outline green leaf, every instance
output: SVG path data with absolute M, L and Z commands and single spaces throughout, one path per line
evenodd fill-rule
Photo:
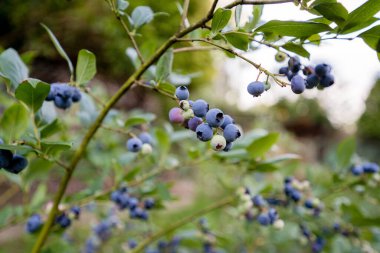
M 279 137 L 279 133 L 270 133 L 268 134 L 255 140 L 246 148 L 247 150 L 250 154 L 252 158 L 256 158 L 262 156 L 269 151 L 272 146 L 276 143 Z
M 348 29 L 341 30 L 340 29 L 339 34 L 349 34 L 363 29 L 366 28 L 376 22 L 380 20 L 379 19 L 374 17 L 372 17 L 366 21 L 362 23 L 360 23 Z
M 365 41 L 365 43 L 370 47 L 378 52 L 380 52 L 380 25 L 373 27 L 357 36 L 360 37 Z
M 60 44 L 58 40 L 53 33 L 46 25 L 42 24 L 41 25 L 47 32 L 50 38 L 56 49 L 61 56 L 62 57 L 66 60 L 69 68 L 70 74 L 72 75 L 74 74 L 74 70 L 73 65 L 70 59 Z
M 123 177 L 123 181 L 129 182 L 136 178 L 136 177 L 141 171 L 141 167 L 138 166 L 134 168 L 126 173 L 127 174 Z
M 23 177 L 23 181 L 28 183 L 32 183 L 35 180 L 42 180 L 48 177 L 49 177 L 49 170 L 54 166 L 54 162 L 51 162 L 43 159 L 37 158 L 32 160 L 28 166 L 28 169 L 24 171 Z
M 169 151 L 170 147 L 170 138 L 167 132 L 164 130 L 160 128 L 157 128 L 155 132 L 155 137 L 160 146 L 159 150 L 161 155 L 161 162 L 165 159 Z
M 26 66 L 22 60 L 21 59 L 18 53 L 14 49 L 10 48 L 0 54 L 0 76 L 4 77 L 5 78 L 9 81 L 11 87 L 16 88 L 18 84 L 25 80 L 28 76 L 28 70 Z
M 23 152 L 27 153 L 28 152 L 33 151 L 37 152 L 32 147 L 24 145 L 15 145 L 1 144 L 0 147 L 0 149 L 4 149 L 13 151 L 14 152 L 20 151 Z
M 154 17 L 154 14 L 150 7 L 146 6 L 137 6 L 133 11 L 131 17 L 132 24 L 135 29 L 137 29 L 146 24 L 152 21 Z
M 249 36 L 246 34 L 241 33 L 237 32 L 230 32 L 224 34 L 225 37 L 230 44 L 239 49 L 246 51 L 248 50 L 249 42 Z
M 148 122 L 145 118 L 141 117 L 137 117 L 139 116 L 135 117 L 129 118 L 125 121 L 125 127 L 128 128 L 135 126 L 139 126 L 138 125 L 149 123 Z
M 167 79 L 167 78 L 170 74 L 172 70 L 173 59 L 174 57 L 173 49 L 171 48 L 163 55 L 162 55 L 157 64 L 156 75 L 156 81 L 159 82 Z
M 338 145 L 336 153 L 337 163 L 340 169 L 341 168 L 345 168 L 349 166 L 350 164 L 351 159 L 355 151 L 356 147 L 356 142 L 354 138 L 348 138 L 344 140 Z
M 235 21 L 236 27 L 239 27 L 241 17 L 243 5 L 238 5 L 237 7 L 236 5 L 235 12 Z
M 362 5 L 350 13 L 346 21 L 342 26 L 343 27 L 343 31 L 345 31 L 359 24 L 364 23 L 369 20 L 376 14 L 380 11 L 380 1 L 378 0 L 368 0 Z
M 96 73 L 96 58 L 94 54 L 87 50 L 83 49 L 79 51 L 76 69 L 76 83 L 80 85 L 88 83 L 95 75 Z
M 70 143 L 64 142 L 50 142 L 45 141 L 41 142 L 41 149 L 43 153 L 54 157 L 61 153 L 62 152 L 70 149 L 72 145 Z
M 301 45 L 290 42 L 289 42 L 282 46 L 283 50 L 284 49 L 295 53 L 301 56 L 308 58 L 310 58 L 310 53 L 302 46 Z
M 272 20 L 257 28 L 256 31 L 260 31 L 266 33 L 272 33 L 283 36 L 289 36 L 301 38 L 304 37 L 308 37 L 314 34 L 318 33 L 333 30 L 328 25 L 320 23 L 310 22 L 292 21 L 288 21 Z
M 161 82 L 160 82 L 156 88 L 169 94 L 174 96 L 176 88 L 175 86 L 169 83 Z
M 245 27 L 247 31 L 250 31 L 256 27 L 259 22 L 261 18 L 263 9 L 263 5 L 254 5 L 253 8 L 252 12 L 252 16 L 250 18 L 249 16 L 249 20 L 245 25 Z
M 44 201 L 46 196 L 47 196 L 47 189 L 46 185 L 42 184 L 40 184 L 35 192 L 34 191 L 33 197 L 28 205 L 28 208 L 30 208 L 30 210 L 33 210 L 39 207 L 43 204 Z
M 333 21 L 339 25 L 341 25 L 345 22 L 348 17 L 348 12 L 344 6 L 342 4 L 338 3 L 323 3 L 325 4 L 320 4 L 315 6 L 314 9 L 327 19 Z
M 0 124 L 2 135 L 5 139 L 9 140 L 13 140 L 17 139 L 22 136 L 28 127 L 29 123 L 29 115 L 27 110 L 23 105 L 19 104 L 15 104 L 5 110 L 2 118 Z
M 217 9 L 212 20 L 211 29 L 212 34 L 216 34 L 225 27 L 228 23 L 231 17 L 232 13 L 232 11 L 228 9 L 218 8 L 220 9 Z
M 59 132 L 63 129 L 63 125 L 62 124 L 59 120 L 60 119 L 56 119 L 49 124 L 45 126 L 41 129 L 40 134 L 41 139 L 43 139 L 51 136 Z
M 20 84 L 17 88 L 15 92 L 15 95 L 17 99 L 24 102 L 34 113 L 38 111 L 41 107 L 50 90 L 50 85 L 46 83 L 36 79 L 32 79 L 30 78 Z

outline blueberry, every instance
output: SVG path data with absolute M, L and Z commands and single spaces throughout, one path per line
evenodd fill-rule
M 318 253 L 322 251 L 324 247 L 325 243 L 324 239 L 320 237 L 317 237 L 316 241 L 313 243 L 312 248 L 312 252 L 314 253 Z
M 306 87 L 307 89 L 311 89 L 315 87 L 319 84 L 319 80 L 318 76 L 314 74 L 309 74 L 311 75 L 307 76 L 306 81 Z
M 41 216 L 38 214 L 33 214 L 28 220 L 26 224 L 26 231 L 29 233 L 33 233 L 37 231 L 41 228 L 43 224 Z
M 211 145 L 212 149 L 216 151 L 220 151 L 224 149 L 226 145 L 226 140 L 223 136 L 219 135 L 214 135 L 214 136 L 211 140 Z
M 266 202 L 262 196 L 260 195 L 255 195 L 252 199 L 253 204 L 258 207 L 262 207 L 265 206 Z
M 287 74 L 289 71 L 288 67 L 281 67 L 279 71 L 279 74 L 287 75 Z
M 133 249 L 137 247 L 137 242 L 135 240 L 131 239 L 129 240 L 128 241 L 128 247 L 131 249 Z
M 0 168 L 4 168 L 8 167 L 12 163 L 13 155 L 11 151 L 9 150 L 0 149 Z
M 53 101 L 56 95 L 56 93 L 57 85 L 55 84 L 51 84 L 50 86 L 50 90 L 48 96 L 44 99 L 47 101 Z
M 152 209 L 155 205 L 155 203 L 154 199 L 150 198 L 149 198 L 145 200 L 144 201 L 144 208 L 150 210 L 148 209 Z
M 320 81 L 321 86 L 323 86 L 325 88 L 330 86 L 334 84 L 335 80 L 334 81 L 334 76 L 330 74 L 327 74 L 321 78 Z
M 134 208 L 136 209 L 130 210 L 130 218 L 132 219 L 136 219 L 134 218 L 139 219 L 146 220 L 148 219 L 148 215 L 146 211 L 138 207 Z
M 247 89 L 248 93 L 256 97 L 261 95 L 265 90 L 265 86 L 263 82 L 257 81 L 253 82 L 252 81 L 249 85 L 248 83 Z
M 232 142 L 234 141 L 241 136 L 241 134 L 239 128 L 234 124 L 230 124 L 225 127 L 223 134 L 227 142 Z
M 4 168 L 6 170 L 11 173 L 16 174 L 20 173 L 20 172 L 26 168 L 28 164 L 28 160 L 24 157 L 16 154 L 17 155 L 14 155 L 11 162 L 9 166 Z
M 79 217 L 81 210 L 79 206 L 73 206 L 70 210 L 74 215 L 74 216 L 76 219 L 79 218 Z
M 313 201 L 309 199 L 307 199 L 306 201 L 305 199 L 304 206 L 308 209 L 313 209 L 314 208 Z
M 315 68 L 315 72 L 318 77 L 322 78 L 328 74 L 331 70 L 331 66 L 327 64 L 318 64 Z
M 293 188 L 290 183 L 287 183 L 286 185 L 285 183 L 284 192 L 286 196 L 290 196 L 294 189 Z
M 273 224 L 275 220 L 276 221 L 277 220 L 279 216 L 277 210 L 273 208 L 270 208 L 268 212 L 268 216 L 270 220 L 270 223 Z
M 204 121 L 200 118 L 198 117 L 194 117 L 189 120 L 187 125 L 189 129 L 195 132 L 198 125 L 202 124 L 203 122 Z
M 139 203 L 138 199 L 133 197 L 129 198 L 129 209 L 132 210 L 136 209 Z
M 369 163 L 365 163 L 361 166 L 363 167 L 363 172 L 366 173 L 375 173 L 379 172 L 379 165 L 375 164 L 377 163 L 373 163 L 367 162 Z
M 108 239 L 111 235 L 111 227 L 112 227 L 111 223 L 106 220 L 103 221 L 102 221 L 94 228 L 94 232 L 100 239 L 104 241 Z
M 285 184 L 289 184 L 293 181 L 293 177 L 289 177 L 289 176 L 285 178 L 284 181 Z
M 301 64 L 300 60 L 298 56 L 293 56 L 295 57 L 291 57 L 288 62 L 288 67 L 291 72 L 296 73 L 301 69 Z
M 119 200 L 118 205 L 121 210 L 122 210 L 129 207 L 130 205 L 130 198 L 128 194 L 122 194 L 119 196 Z
M 143 143 L 141 140 L 135 137 L 134 138 L 130 138 L 127 142 L 127 149 L 132 152 L 139 152 L 141 150 Z
M 224 120 L 222 125 L 221 126 L 222 129 L 224 129 L 227 125 L 232 124 L 236 123 L 235 122 L 234 119 L 230 116 L 226 114 L 224 116 Z
M 61 109 L 66 109 L 70 107 L 72 103 L 72 101 L 71 97 L 66 98 L 58 95 L 56 97 L 55 95 L 54 102 L 55 106 Z
M 144 132 L 140 134 L 138 138 L 142 141 L 143 144 L 148 143 L 146 144 L 151 144 L 153 143 L 153 139 L 151 135 L 149 133 L 145 132 Z
M 297 74 L 290 71 L 286 74 L 288 80 L 291 81 L 293 77 L 297 75 Z
M 81 97 L 81 93 L 77 88 L 73 87 L 72 97 L 71 97 L 73 102 L 78 102 L 80 101 L 82 96 Z
M 351 167 L 351 171 L 353 175 L 357 176 L 361 176 L 359 175 L 363 174 L 364 170 L 363 172 L 363 166 L 359 165 L 355 165 Z
M 111 200 L 117 204 L 120 204 L 120 200 L 122 195 L 120 192 L 121 191 L 115 190 L 117 191 L 113 191 L 111 194 Z
M 300 228 L 303 236 L 304 236 L 308 239 L 310 239 L 311 235 L 311 233 L 309 229 L 305 226 L 304 225 L 300 225 Z
M 213 131 L 209 124 L 205 123 L 203 123 L 199 125 L 198 126 L 196 129 L 196 134 L 198 139 L 205 142 L 211 140 L 213 136 Z
M 292 91 L 296 94 L 301 94 L 305 89 L 305 80 L 299 75 L 295 75 L 291 80 L 291 87 Z
M 315 73 L 314 68 L 311 66 L 306 66 L 302 71 L 305 76 L 308 76 Z
M 180 100 L 187 100 L 189 97 L 189 92 L 187 87 L 185 86 L 179 86 L 178 88 L 177 86 L 175 93 L 176 97 Z
M 64 213 L 63 213 L 56 218 L 56 223 L 60 225 L 61 228 L 66 228 L 70 226 L 71 225 L 71 221 L 69 217 Z
M 231 150 L 233 145 L 233 143 L 231 142 L 227 142 L 225 148 L 224 147 L 223 151 L 227 152 Z
M 266 226 L 270 224 L 270 218 L 268 214 L 266 213 L 262 213 L 258 215 L 257 220 L 261 225 Z
M 211 109 L 206 113 L 206 117 L 205 118 L 208 124 L 212 127 L 218 127 L 222 125 L 224 121 L 224 116 L 223 112 L 220 109 L 214 108 L 212 109 Z
M 200 99 L 198 100 L 197 100 L 193 103 L 192 108 L 195 116 L 199 117 L 201 118 L 205 116 L 209 109 L 209 105 L 208 104 L 205 100 Z
M 298 190 L 293 189 L 290 194 L 291 199 L 296 202 L 297 202 L 301 199 L 302 195 Z
M 184 118 L 182 114 L 182 110 L 180 108 L 176 107 L 172 108 L 169 112 L 169 118 L 170 122 L 180 124 L 184 122 Z

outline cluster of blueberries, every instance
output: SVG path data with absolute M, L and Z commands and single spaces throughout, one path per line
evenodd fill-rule
M 239 128 L 235 123 L 232 117 L 223 113 L 220 109 L 216 108 L 209 109 L 209 105 L 204 99 L 199 99 L 195 101 L 189 100 L 189 92 L 187 86 L 181 86 L 176 89 L 175 95 L 179 101 L 179 107 L 172 108 L 169 113 L 169 119 L 172 123 L 181 124 L 185 127 L 195 132 L 198 139 L 204 142 L 210 141 L 212 149 L 216 151 L 227 151 L 231 150 L 234 141 L 241 136 L 241 132 Z
M 352 174 L 356 176 L 359 176 L 363 174 L 371 174 L 378 173 L 380 170 L 380 168 L 378 164 L 371 162 L 366 162 L 366 163 L 355 165 L 352 166 L 351 169 Z
M 4 149 L 0 149 L 0 169 L 2 168 L 11 173 L 16 174 L 20 173 L 20 172 L 26 168 L 28 164 L 28 160 L 23 156 L 22 155 L 14 154 L 9 150 Z M 4 140 L 0 139 L 0 144 L 4 144 Z
M 48 95 L 45 99 L 47 101 L 53 101 L 56 107 L 62 109 L 68 109 L 72 104 L 73 103 L 79 102 L 81 99 L 81 92 L 76 87 L 70 86 L 66 83 L 52 83 L 50 87 L 50 91 Z
M 329 87 L 334 84 L 334 77 L 331 73 L 331 66 L 325 63 L 316 65 L 315 68 L 312 66 L 306 66 L 302 67 L 299 57 L 295 56 L 290 58 L 288 62 L 288 66 L 282 67 L 280 68 L 279 73 L 285 75 L 291 83 L 291 89 L 295 94 L 299 94 L 303 93 L 305 89 L 311 89 L 315 87 L 322 88 L 320 89 Z M 301 70 L 306 77 L 305 80 L 299 73 Z M 256 90 L 259 88 L 255 88 Z
M 318 253 L 322 251 L 325 245 L 325 240 L 323 237 L 319 236 L 314 237 L 311 231 L 303 224 L 302 225 L 301 223 L 300 228 L 302 234 L 308 241 L 311 245 L 311 249 L 313 253 Z
M 181 238 L 176 236 L 169 241 L 159 240 L 156 246 L 157 247 L 150 247 L 144 251 L 146 252 L 144 253 L 175 253 L 179 252 L 179 248 L 178 250 L 181 240 Z M 136 248 L 138 244 L 137 243 L 135 240 L 131 239 L 129 240 L 128 241 L 128 249 L 132 249 Z
M 218 253 L 221 252 L 217 250 L 215 246 L 216 241 L 216 237 L 214 233 L 210 230 L 207 220 L 205 218 L 201 218 L 198 222 L 198 226 L 201 233 L 202 238 L 203 242 L 203 253 Z
M 260 195 L 255 195 L 253 196 L 248 188 L 243 188 L 238 190 L 238 194 L 241 203 L 239 207 L 239 210 L 244 216 L 247 221 L 253 221 L 255 218 L 259 224 L 263 226 L 267 226 L 272 225 L 278 229 L 282 229 L 284 226 L 284 220 L 279 219 L 279 215 L 276 209 L 272 207 L 270 207 L 271 203 L 266 200 Z
M 143 132 L 137 137 L 133 137 L 129 139 L 128 140 L 126 144 L 128 151 L 137 153 L 141 151 L 144 154 L 150 154 L 152 151 L 153 139 L 151 135 L 147 132 Z
M 71 224 L 71 219 L 78 219 L 81 211 L 80 207 L 76 206 L 73 206 L 70 210 L 69 212 L 63 212 L 56 217 L 55 222 L 59 227 L 63 229 L 68 228 Z M 37 214 L 33 214 L 27 221 L 26 226 L 26 231 L 29 233 L 34 233 L 38 231 L 42 227 L 44 223 L 42 218 L 41 215 Z
M 148 219 L 148 213 L 147 211 L 151 209 L 155 206 L 155 202 L 153 198 L 148 198 L 141 202 L 135 197 L 130 196 L 128 192 L 128 188 L 126 187 L 121 187 L 121 188 L 111 193 L 111 200 L 117 205 L 120 210 L 129 209 L 129 214 L 131 219 L 149 220 Z

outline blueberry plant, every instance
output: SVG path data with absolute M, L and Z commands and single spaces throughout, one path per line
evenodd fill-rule
M 329 87 L 335 84 L 334 67 L 323 61 L 312 66 L 308 63 L 309 53 L 304 45 L 319 45 L 325 40 L 346 40 L 361 39 L 380 56 L 380 25 L 370 26 L 378 20 L 374 16 L 380 9 L 379 0 L 369 0 L 350 13 L 337 0 L 231 0 L 224 6 L 213 0 L 201 19 L 195 22 L 188 20 L 189 0 L 177 6 L 181 15 L 177 32 L 170 37 L 157 49 L 144 51 L 137 41 L 140 36 L 149 41 L 149 34 L 143 34 L 141 29 L 165 11 L 164 6 L 156 13 L 148 6 L 129 7 L 129 2 L 124 0 L 106 0 L 106 5 L 115 17 L 115 24 L 122 27 L 132 46 L 126 51 L 136 69 L 112 96 L 107 98 L 101 87 L 87 85 L 96 75 L 96 58 L 93 52 L 84 49 L 79 51 L 75 67 L 54 33 L 47 26 L 42 25 L 59 54 L 67 61 L 70 80 L 57 80 L 51 84 L 31 77 L 22 57 L 11 47 L 0 54 L 0 73 L 4 91 L 1 95 L 1 115 L 0 171 L 11 183 L 17 185 L 26 196 L 24 206 L 1 209 L 0 222 L 2 228 L 15 224 L 24 224 L 28 237 L 31 252 L 57 252 L 57 246 L 64 252 L 252 252 L 256 251 L 297 252 L 320 252 L 326 249 L 330 252 L 376 252 L 380 244 L 379 186 L 380 182 L 379 165 L 357 155 L 354 138 L 349 138 L 340 143 L 332 153 L 333 161 L 323 165 L 310 165 L 301 162 L 298 155 L 279 152 L 283 144 L 278 133 L 255 129 L 243 129 L 228 108 L 218 108 L 201 97 L 191 97 L 192 84 L 173 81 L 173 60 L 187 52 L 217 49 L 225 53 L 225 57 L 237 57 L 260 72 L 247 86 L 247 94 L 257 99 L 273 85 L 278 85 L 296 94 L 307 93 L 312 87 L 329 93 Z M 169 190 L 171 185 L 160 175 L 180 171 L 190 174 L 199 171 L 201 197 L 190 210 L 177 213 L 166 204 L 174 199 Z M 145 88 L 173 100 L 173 108 L 164 113 L 169 117 L 155 122 L 156 115 L 141 110 L 125 111 L 112 108 L 131 89 L 138 86 Z M 315 15 L 314 19 L 303 21 L 260 20 L 262 9 L 269 5 L 288 4 Z M 246 53 L 262 47 L 273 48 L 273 61 L 286 62 L 284 67 L 274 71 Z M 253 12 L 246 24 L 241 22 L 242 8 L 252 8 Z M 51 193 L 46 186 L 46 182 L 59 176 L 59 184 Z M 77 179 L 85 185 L 80 191 L 71 188 L 71 182 Z

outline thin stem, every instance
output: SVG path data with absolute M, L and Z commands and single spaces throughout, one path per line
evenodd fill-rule
M 226 9 L 230 9 L 236 6 L 241 5 L 264 5 L 273 4 L 288 3 L 292 3 L 295 1 L 293 0 L 239 0 L 232 2 L 232 3 L 225 6 L 224 8 Z
M 194 213 L 186 217 L 185 217 L 166 228 L 161 230 L 142 241 L 137 247 L 130 251 L 132 253 L 137 253 L 141 252 L 149 245 L 153 242 L 165 235 L 170 233 L 183 226 L 191 222 L 195 219 L 213 211 L 229 205 L 233 203 L 235 199 L 235 196 L 230 196 L 226 198 Z
M 198 46 L 192 46 L 188 47 L 183 47 L 174 49 L 173 52 L 176 53 L 190 52 L 195 51 L 207 51 L 216 50 L 216 48 L 214 47 Z
M 182 16 L 181 21 L 180 30 L 182 30 L 188 26 L 189 25 L 187 17 L 188 13 L 189 3 L 190 5 L 190 0 L 184 0 Z
M 118 21 L 119 20 L 127 34 L 129 38 L 130 39 L 133 46 L 137 53 L 139 59 L 142 64 L 144 64 L 144 60 L 140 50 L 137 44 L 133 34 L 130 31 L 127 25 L 122 18 L 123 17 L 117 16 Z
M 89 87 L 85 87 L 87 88 L 84 88 L 85 93 L 86 93 L 92 98 L 99 104 L 103 107 L 105 107 L 105 103 L 93 93 Z
M 154 86 L 148 85 L 141 81 L 135 81 L 136 84 L 145 88 L 147 88 L 153 90 L 162 94 L 174 100 L 177 100 L 177 98 L 171 94 L 164 91 Z
M 122 129 L 114 128 L 103 125 L 101 125 L 101 127 L 102 129 L 118 133 L 124 135 L 126 135 L 131 136 L 131 132 L 130 131 L 126 131 Z

